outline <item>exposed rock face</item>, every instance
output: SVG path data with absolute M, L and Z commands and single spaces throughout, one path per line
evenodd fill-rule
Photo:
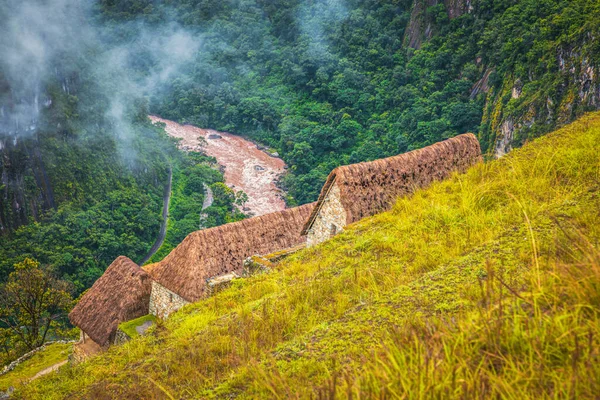
M 504 88 L 496 93 L 489 93 L 484 121 L 490 119 L 493 142 L 490 146 L 495 157 L 501 157 L 525 141 L 561 125 L 567 124 L 585 112 L 600 109 L 600 87 L 599 66 L 582 48 L 586 46 L 582 43 L 583 47 L 565 48 L 558 48 L 555 61 L 560 75 L 559 86 L 552 82 L 550 87 L 539 87 L 541 79 L 530 71 L 528 80 L 514 79 L 510 77 L 505 78 Z M 534 90 L 526 91 L 527 85 L 533 85 Z M 551 94 L 545 96 L 538 96 L 545 91 Z M 510 94 L 509 101 L 503 102 L 506 98 L 505 94 Z
M 520 98 L 522 93 L 523 85 L 520 79 L 517 79 L 512 89 L 511 97 L 514 99 L 516 99 Z
M 42 157 L 42 139 L 37 131 L 46 129 L 53 131 L 60 130 L 60 126 L 45 114 L 52 106 L 54 102 L 41 83 L 30 88 L 17 90 L 4 80 L 0 70 L 0 235 L 29 223 L 30 218 L 37 220 L 42 213 L 57 206 L 51 181 Z M 76 74 L 63 74 L 57 67 L 52 78 L 55 85 L 61 86 L 65 95 L 77 92 L 78 79 Z M 25 182 L 31 180 L 34 185 Z
M 470 100 L 474 99 L 481 93 L 488 93 L 490 89 L 489 84 L 490 75 L 494 72 L 494 68 L 487 68 L 482 78 L 472 87 L 470 95 Z
M 404 42 L 409 47 L 417 49 L 421 47 L 422 42 L 431 38 L 431 23 L 425 20 L 425 12 L 428 7 L 438 4 L 438 0 L 414 0 L 411 17 L 406 30 Z
M 434 26 L 427 16 L 427 9 L 438 4 L 444 4 L 449 18 L 454 19 L 472 11 L 471 0 L 414 0 L 412 8 L 411 17 L 406 30 L 404 42 L 409 47 L 417 49 L 420 48 L 423 42 L 428 40 L 433 36 L 434 30 Z
M 514 132 L 514 123 L 512 117 L 508 117 L 502 124 L 500 128 L 501 136 L 496 143 L 495 154 L 497 158 L 501 157 L 506 154 L 512 150 L 512 144 Z
M 457 18 L 465 14 L 473 11 L 472 0 L 443 0 L 450 19 Z

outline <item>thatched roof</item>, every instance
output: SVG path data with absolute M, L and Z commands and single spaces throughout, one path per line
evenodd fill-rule
M 415 151 L 383 159 L 338 167 L 330 173 L 322 190 L 317 203 L 303 229 L 302 233 L 306 234 L 311 227 L 331 187 L 335 183 L 340 189 L 341 202 L 346 212 L 346 223 L 350 224 L 364 218 L 390 209 L 398 197 L 411 193 L 417 188 L 425 187 L 434 181 L 446 178 L 454 171 L 462 172 L 472 165 L 482 161 L 480 145 L 476 137 L 472 134 L 464 134 Z
M 120 256 L 109 266 L 105 272 L 83 296 L 69 315 L 71 322 L 80 328 L 95 342 L 102 346 L 112 343 L 119 324 L 126 321 L 148 314 L 149 310 L 149 302 L 151 287 L 151 278 L 147 273 L 127 257 Z
M 314 205 L 314 203 L 216 227 L 191 233 L 162 261 L 151 265 L 146 269 L 155 281 L 189 301 L 196 301 L 202 297 L 206 289 L 206 279 L 233 272 L 242 274 L 244 259 L 257 254 L 266 254 L 296 246 L 306 241 L 300 232 Z

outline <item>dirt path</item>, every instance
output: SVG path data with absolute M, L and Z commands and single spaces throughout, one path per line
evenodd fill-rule
M 68 360 L 65 360 L 46 368 L 39 372 L 31 378 L 31 382 L 32 381 L 42 376 L 46 375 L 50 373 L 58 370 L 59 368 L 68 363 Z
M 171 137 L 181 138 L 180 149 L 188 151 L 201 151 L 210 156 L 215 157 L 218 163 L 225 167 L 225 180 L 227 185 L 235 190 L 242 190 L 247 194 L 249 199 L 245 206 L 255 215 L 261 215 L 286 209 L 282 191 L 276 187 L 275 183 L 285 170 L 285 163 L 279 158 L 270 156 L 266 152 L 259 150 L 255 144 L 238 136 L 232 134 L 199 128 L 193 126 L 180 124 L 153 116 L 149 117 L 154 122 L 162 122 L 166 124 L 166 131 Z M 203 138 L 207 144 L 201 147 L 199 137 Z
M 161 225 L 158 237 L 148 253 L 137 265 L 143 266 L 160 248 L 164 242 L 166 235 L 168 219 L 168 213 L 172 188 L 172 169 L 173 168 L 169 167 L 169 172 L 168 181 L 163 198 L 163 208 L 162 215 L 163 219 Z

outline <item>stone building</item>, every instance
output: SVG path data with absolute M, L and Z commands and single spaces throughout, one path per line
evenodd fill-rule
M 329 174 L 316 205 L 302 230 L 302 234 L 307 236 L 307 245 L 311 246 L 323 242 L 338 233 L 347 225 L 378 213 L 389 210 L 393 205 L 397 198 L 412 193 L 417 189 L 426 187 L 435 181 L 445 179 L 455 172 L 463 172 L 471 166 L 482 161 L 481 149 L 477 138 L 472 134 L 464 134 L 436 144 L 400 155 L 374 161 L 338 167 Z
M 190 302 L 164 286 L 154 281 L 153 280 L 152 285 L 149 307 L 149 313 L 161 318 L 166 318 L 171 313 L 177 310 Z
M 113 343 L 119 324 L 148 314 L 151 288 L 151 277 L 129 258 L 120 256 L 110 265 L 105 272 L 82 297 L 69 315 L 70 322 L 81 329 L 80 341 L 75 345 L 74 354 L 78 359 L 85 359 L 92 352 L 96 352 L 106 348 Z
M 150 312 L 160 318 L 164 318 L 187 303 L 194 302 L 208 295 L 210 289 L 208 283 L 215 281 L 215 278 L 234 273 L 238 275 L 242 274 L 245 260 L 254 255 L 267 254 L 305 244 L 305 239 L 301 234 L 302 227 L 315 204 L 309 204 L 216 227 L 191 233 L 162 261 L 143 267 L 153 279 L 149 306 Z

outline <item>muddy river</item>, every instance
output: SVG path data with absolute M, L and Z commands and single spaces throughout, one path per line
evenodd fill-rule
M 276 181 L 284 172 L 285 163 L 280 158 L 274 157 L 261 150 L 253 143 L 241 137 L 227 133 L 180 124 L 154 116 L 149 117 L 154 122 L 162 122 L 166 124 L 166 131 L 170 136 L 181 139 L 179 146 L 183 151 L 200 151 L 215 158 L 220 165 L 225 169 L 224 176 L 227 185 L 235 190 L 242 190 L 247 194 L 249 199 L 245 206 L 246 212 L 250 212 L 257 216 L 286 209 L 282 191 L 276 185 Z M 205 144 L 201 145 L 199 137 L 204 138 Z

